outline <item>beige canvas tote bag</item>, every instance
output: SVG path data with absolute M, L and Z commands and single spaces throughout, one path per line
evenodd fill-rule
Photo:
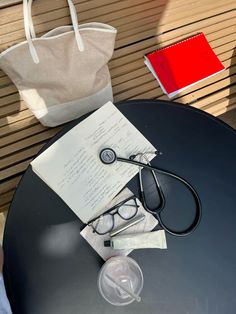
M 9 76 L 18 89 L 22 99 L 24 100 L 31 111 L 40 121 L 44 126 L 55 126 L 67 122 L 101 106 L 108 101 L 113 99 L 111 83 L 109 70 L 107 64 L 113 53 L 116 33 L 116 29 L 106 24 L 100 23 L 89 23 L 78 25 L 76 10 L 72 0 L 67 0 L 71 14 L 72 26 L 64 26 L 53 29 L 41 37 L 37 39 L 32 22 L 31 11 L 32 0 L 23 0 L 24 21 L 26 41 L 9 48 L 0 54 L 0 66 L 5 73 Z

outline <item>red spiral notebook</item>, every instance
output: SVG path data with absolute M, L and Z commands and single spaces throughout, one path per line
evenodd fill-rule
M 146 55 L 144 61 L 147 66 L 159 83 L 164 92 L 171 98 L 187 88 L 220 72 L 225 69 L 223 65 L 218 58 L 210 46 L 203 32 L 196 35 Z

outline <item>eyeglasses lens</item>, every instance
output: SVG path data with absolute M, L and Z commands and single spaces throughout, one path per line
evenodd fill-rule
M 100 234 L 105 234 L 109 232 L 110 232 L 113 227 L 113 219 L 112 215 L 108 214 L 105 214 L 97 219 L 97 220 L 93 222 L 93 226 L 97 233 L 98 232 Z
M 133 218 L 136 215 L 137 211 L 137 206 L 134 199 L 131 199 L 119 207 L 118 212 L 121 217 L 126 220 Z

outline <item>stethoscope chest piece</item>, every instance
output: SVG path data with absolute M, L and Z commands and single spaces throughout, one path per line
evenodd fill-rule
M 106 164 L 110 164 L 114 163 L 117 159 L 117 158 L 116 154 L 114 150 L 110 148 L 106 148 L 102 150 L 101 149 L 100 155 L 100 159 L 102 162 L 102 163 Z

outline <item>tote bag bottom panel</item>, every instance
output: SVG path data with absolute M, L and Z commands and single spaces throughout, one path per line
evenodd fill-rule
M 113 101 L 112 87 L 110 81 L 107 86 L 98 92 L 94 94 L 84 98 L 74 100 L 69 102 L 48 107 L 36 110 L 33 110 L 29 104 L 28 106 L 37 119 L 45 126 L 53 127 L 70 121 L 80 117 L 81 116 L 100 107 L 109 101 Z

